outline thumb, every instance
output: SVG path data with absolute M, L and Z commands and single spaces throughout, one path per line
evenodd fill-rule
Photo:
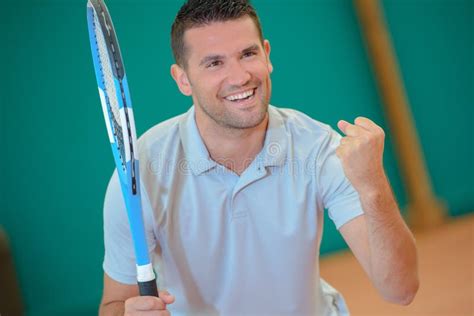
M 165 291 L 159 291 L 159 298 L 166 304 L 171 304 L 175 301 L 175 297 L 168 292 L 169 291 L 163 290 Z
M 347 121 L 343 120 L 339 120 L 337 124 L 338 128 L 345 134 L 346 134 L 346 129 L 349 124 Z

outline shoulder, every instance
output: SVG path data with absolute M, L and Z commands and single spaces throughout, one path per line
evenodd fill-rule
M 288 131 L 292 133 L 298 133 L 298 135 L 307 136 L 328 136 L 333 130 L 329 125 L 315 119 L 302 112 L 295 109 L 287 108 L 282 108 L 272 107 L 281 117 Z
M 179 130 L 179 124 L 186 114 L 184 113 L 159 123 L 146 131 L 138 140 L 138 149 L 140 160 L 147 159 L 150 157 L 157 157 L 169 152 L 169 148 L 171 147 L 175 148 L 180 143 Z
M 295 148 L 304 148 L 308 153 L 316 156 L 329 149 L 330 149 L 328 145 L 338 143 L 340 139 L 340 136 L 330 125 L 317 120 L 300 111 L 294 109 L 271 107 L 282 119 L 290 140 Z

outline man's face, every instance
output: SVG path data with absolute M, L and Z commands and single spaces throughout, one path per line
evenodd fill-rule
M 265 119 L 271 93 L 270 73 L 272 72 L 272 66 L 269 60 L 270 46 L 267 40 L 262 46 L 257 28 L 250 17 L 246 16 L 240 19 L 223 22 L 217 22 L 204 26 L 190 29 L 185 32 L 184 39 L 187 50 L 187 69 L 176 68 L 172 73 L 181 91 L 186 95 L 192 95 L 193 101 L 196 107 L 196 114 L 211 124 L 216 123 L 222 127 L 236 129 L 243 129 L 255 127 Z

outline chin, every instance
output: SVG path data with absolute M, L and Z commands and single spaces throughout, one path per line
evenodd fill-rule
M 261 124 L 265 119 L 267 115 L 268 110 L 268 106 L 264 106 L 263 108 L 257 108 L 253 111 L 250 112 L 252 113 L 247 113 L 246 117 L 242 117 L 237 120 L 235 120 L 233 125 L 237 128 L 244 129 L 254 128 Z

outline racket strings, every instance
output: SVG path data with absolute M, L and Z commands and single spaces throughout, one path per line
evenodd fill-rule
M 131 167 L 132 193 L 137 194 L 137 188 L 135 170 L 135 165 L 134 152 L 133 139 L 131 130 L 130 121 L 129 115 L 127 109 L 126 98 L 123 86 L 122 80 L 119 79 L 120 90 L 122 99 L 123 100 L 125 119 L 126 117 L 127 130 L 129 143 Z M 113 27 L 109 24 L 104 11 L 100 11 L 108 34 L 107 39 L 110 39 L 109 43 L 112 53 L 114 65 L 117 73 L 125 73 L 121 67 L 117 57 L 118 53 L 113 41 L 111 40 L 113 35 Z M 119 135 L 121 136 L 121 149 L 124 146 L 123 135 Z M 121 132 L 123 127 L 120 127 Z M 123 167 L 126 168 L 125 164 Z
M 95 39 L 97 43 L 97 52 L 100 64 L 103 83 L 106 91 L 105 92 L 109 115 L 110 115 L 114 134 L 117 142 L 117 146 L 120 153 L 120 158 L 123 170 L 126 170 L 126 159 L 124 143 L 123 130 L 121 123 L 120 116 L 119 102 L 117 98 L 117 93 L 114 78 L 113 71 L 111 67 L 111 61 L 107 50 L 107 46 L 104 39 L 105 35 L 99 26 L 98 16 L 94 14 L 94 23 L 93 21 Z M 105 23 L 109 37 L 110 37 L 110 27 L 107 22 Z M 117 61 L 114 59 L 114 65 L 118 67 Z M 112 50 L 115 51 L 115 48 L 112 44 Z M 104 22 L 106 21 L 103 11 Z M 121 92 L 123 98 L 123 91 L 122 93 Z

